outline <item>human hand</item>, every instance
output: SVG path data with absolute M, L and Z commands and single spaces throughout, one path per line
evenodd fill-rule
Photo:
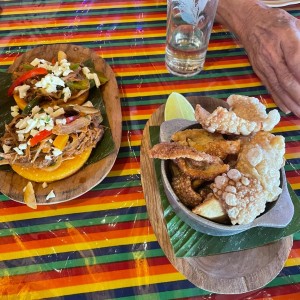
M 244 24 L 243 33 L 239 37 L 248 55 L 253 68 L 256 73 L 271 94 L 275 102 L 284 113 L 292 112 L 300 118 L 300 20 L 292 16 L 285 11 L 281 9 L 263 8 L 259 7 L 257 11 L 253 11 L 249 19 Z

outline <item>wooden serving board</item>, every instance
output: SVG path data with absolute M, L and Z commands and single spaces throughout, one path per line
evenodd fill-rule
M 91 59 L 94 64 L 96 71 L 103 73 L 108 81 L 102 88 L 102 94 L 110 126 L 113 139 L 115 144 L 115 148 L 113 152 L 104 158 L 79 170 L 77 173 L 65 179 L 49 183 L 47 188 L 43 188 L 41 183 L 33 183 L 34 188 L 37 200 L 37 204 L 52 204 L 67 201 L 75 198 L 85 193 L 103 180 L 111 169 L 116 159 L 120 146 L 121 139 L 122 121 L 121 108 L 117 83 L 113 72 L 109 65 L 100 57 L 90 49 L 75 45 L 59 44 L 47 45 L 35 48 L 25 53 L 16 59 L 9 69 L 9 72 L 13 72 L 22 62 L 29 62 L 36 58 L 42 58 L 50 61 L 54 58 L 57 58 L 57 54 L 60 49 L 67 54 L 68 61 L 73 62 L 83 62 Z M 16 201 L 23 202 L 23 189 L 29 180 L 23 178 L 14 172 L 8 171 L 0 171 L 0 190 L 3 194 Z M 46 201 L 46 197 L 52 189 L 56 196 Z
M 286 260 L 290 252 L 293 242 L 292 235 L 278 241 L 264 246 L 252 249 L 223 254 L 200 257 L 176 257 L 173 250 L 168 234 L 164 217 L 159 190 L 154 167 L 153 161 L 148 155 L 148 151 L 151 147 L 150 141 L 149 130 L 149 126 L 158 126 L 163 122 L 164 104 L 151 116 L 144 129 L 141 148 L 141 168 L 142 182 L 149 218 L 159 243 L 164 252 L 174 267 L 196 286 L 205 290 L 216 293 L 225 294 L 238 294 L 247 292 L 261 288 L 277 276 L 283 267 Z M 197 102 L 197 98 L 191 98 L 190 101 L 194 107 Z

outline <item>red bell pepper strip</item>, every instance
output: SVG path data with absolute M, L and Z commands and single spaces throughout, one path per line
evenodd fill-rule
M 51 129 L 50 131 L 45 129 L 41 131 L 32 137 L 29 141 L 29 145 L 32 147 L 36 145 L 41 141 L 52 134 L 52 133 Z
M 48 71 L 44 68 L 35 68 L 33 69 L 28 71 L 23 74 L 15 80 L 9 88 L 8 91 L 8 96 L 10 96 L 13 94 L 15 87 L 19 86 L 20 85 L 25 81 L 28 79 L 38 75 L 47 75 L 48 73 Z

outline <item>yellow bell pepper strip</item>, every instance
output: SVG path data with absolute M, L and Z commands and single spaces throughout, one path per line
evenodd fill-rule
M 63 135 L 59 135 L 54 139 L 53 143 L 53 147 L 54 146 L 60 150 L 62 151 L 65 147 L 68 141 L 69 137 L 69 135 L 67 134 L 61 134 Z
M 51 129 L 50 131 L 45 129 L 39 132 L 35 135 L 29 140 L 29 145 L 32 147 L 36 145 L 44 139 L 52 134 L 52 133 Z
M 12 96 L 15 88 L 16 87 L 20 85 L 25 81 L 28 79 L 29 79 L 38 75 L 47 75 L 48 73 L 48 72 L 45 68 L 41 68 L 37 67 L 39 68 L 35 68 L 26 72 L 16 79 L 9 88 L 8 91 L 8 96 Z

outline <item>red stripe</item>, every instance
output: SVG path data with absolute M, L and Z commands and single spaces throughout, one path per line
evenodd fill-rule
M 140 162 L 140 157 L 136 157 L 132 158 L 119 158 L 115 163 L 115 165 L 122 165 L 127 164 Z M 138 187 L 132 187 L 129 189 L 133 192 L 137 192 L 141 191 L 141 187 L 140 186 Z M 119 189 L 122 191 L 123 191 L 124 188 Z
M 286 146 L 288 148 L 299 147 L 300 145 L 300 141 L 291 141 L 287 143 Z
M 300 176 L 300 171 L 296 170 L 291 170 L 293 171 L 286 171 L 286 176 L 289 178 L 295 177 L 295 178 Z M 298 179 L 300 179 L 299 177 Z
M 294 240 L 293 245 L 293 249 L 299 249 L 300 247 L 300 240 Z

